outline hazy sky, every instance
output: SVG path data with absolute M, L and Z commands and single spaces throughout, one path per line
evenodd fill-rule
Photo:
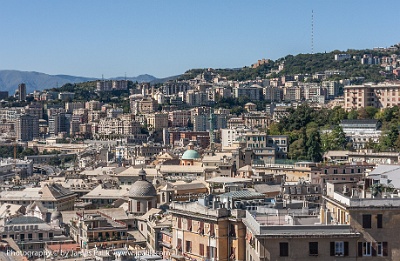
M 50 74 L 67 74 L 80 76 L 99 77 L 103 74 L 106 78 L 126 75 L 131 76 L 147 73 L 160 78 L 180 74 L 191 68 L 216 68 L 239 67 L 249 65 L 262 58 L 277 59 L 286 55 L 311 52 L 311 10 L 314 10 L 314 52 L 381 47 L 386 47 L 400 42 L 400 32 L 398 28 L 398 20 L 400 9 L 400 0 L 381 1 L 341 0 L 301 0 L 262 0 L 258 1 L 218 0 L 203 0 L 199 1 L 181 0 L 137 1 L 131 0 L 105 1 L 97 0 L 73 1 L 53 0 L 0 1 L 0 70 L 7 69 L 44 72 Z

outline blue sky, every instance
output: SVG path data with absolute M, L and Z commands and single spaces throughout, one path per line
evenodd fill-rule
M 268 0 L 253 1 L 223 0 L 206 0 L 196 1 L 182 0 L 136 1 L 130 0 L 108 1 L 96 0 L 74 1 L 54 0 L 2 1 L 0 11 L 0 70 L 7 69 L 44 72 L 50 74 L 67 74 L 80 76 L 99 77 L 134 76 L 146 73 L 159 77 L 165 77 L 180 74 L 191 68 L 229 68 L 246 66 L 262 58 L 278 59 L 289 54 L 311 53 L 311 10 L 314 10 L 314 52 L 381 47 L 386 47 L 400 42 L 400 35 L 397 22 L 400 5 L 399 0 L 381 1 L 335 0 L 330 1 Z

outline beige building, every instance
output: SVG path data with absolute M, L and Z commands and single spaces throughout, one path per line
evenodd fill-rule
M 163 130 L 164 128 L 168 128 L 168 114 L 162 113 L 153 113 L 155 114 L 150 114 L 146 115 L 147 125 L 149 129 L 157 131 Z
M 158 104 L 157 101 L 151 98 L 141 99 L 139 100 L 131 98 L 130 101 L 130 105 L 131 113 L 136 114 L 134 115 L 141 114 L 154 113 L 157 109 Z
M 66 210 L 72 210 L 74 207 L 74 203 L 77 195 L 73 193 L 67 189 L 58 184 L 45 184 L 43 187 L 27 188 L 17 191 L 2 191 L 0 194 L 0 203 L 3 204 L 19 204 L 25 206 L 27 214 L 32 210 L 29 206 L 38 203 L 49 213 L 55 210 L 61 211 Z
M 215 201 L 215 208 L 209 207 L 202 205 L 197 202 L 183 203 L 173 202 L 169 210 L 172 215 L 172 251 L 171 256 L 173 260 L 201 259 L 226 261 L 231 260 L 245 260 L 245 227 L 241 221 L 241 217 L 244 211 L 236 210 L 230 210 L 218 207 Z
M 96 247 L 100 249 L 105 249 L 113 246 L 117 248 L 122 248 L 133 242 L 133 237 L 128 235 L 128 229 L 126 223 L 116 220 L 112 217 L 101 212 L 93 213 L 82 213 L 76 212 L 76 214 L 69 222 L 70 234 L 74 241 L 78 243 L 81 249 L 91 249 Z
M 11 238 L 15 241 L 22 251 L 26 251 L 29 258 L 29 251 L 33 252 L 34 251 L 42 251 L 44 248 L 46 243 L 58 243 L 68 241 L 73 241 L 68 238 L 62 234 L 62 229 L 58 225 L 58 221 L 54 221 L 52 224 L 48 224 L 44 221 L 36 217 L 19 216 L 6 221 L 0 227 L 0 234 L 2 239 Z M 53 214 L 54 220 L 60 217 Z M 32 254 L 31 258 L 35 257 Z
M 353 231 L 349 225 L 333 225 L 321 223 L 318 216 L 312 215 L 291 213 L 287 214 L 265 213 L 263 209 L 260 209 L 255 212 L 250 213 L 246 210 L 246 217 L 242 220 L 246 227 L 246 256 L 245 260 L 261 261 L 262 260 L 326 260 L 358 260 L 356 251 L 357 241 L 360 236 L 359 233 Z M 284 211 L 288 213 L 289 209 Z
M 168 112 L 168 118 L 171 125 L 171 127 L 187 127 L 188 124 L 190 119 L 191 119 L 191 111 L 187 110 L 176 110 Z
M 364 108 L 368 106 L 379 108 L 386 108 L 395 106 L 400 104 L 400 84 L 386 83 L 382 83 L 374 85 L 370 84 L 358 85 L 348 85 L 344 87 L 345 103 L 345 109 L 348 110 Z
M 92 100 L 85 103 L 85 108 L 89 110 L 90 111 L 96 110 L 100 110 L 102 105 L 103 104 L 99 101 Z
M 92 125 L 92 133 L 95 135 L 102 135 L 107 137 L 111 137 L 114 135 L 127 135 L 136 134 L 140 133 L 140 126 L 139 122 L 123 118 L 104 118 L 102 119 L 101 119 L 97 122 L 93 122 Z
M 326 209 L 322 210 L 326 213 L 327 218 L 336 224 L 348 224 L 356 231 L 361 232 L 361 238 L 359 239 L 356 247 L 358 260 L 369 260 L 373 257 L 383 260 L 400 260 L 400 250 L 398 242 L 400 242 L 400 235 L 398 232 L 398 224 L 400 217 L 400 199 L 397 194 L 389 193 L 383 196 L 378 193 L 375 195 L 373 189 L 367 187 L 369 183 L 367 179 L 362 190 L 356 183 L 335 181 L 327 182 L 327 195 L 323 198 L 326 202 Z

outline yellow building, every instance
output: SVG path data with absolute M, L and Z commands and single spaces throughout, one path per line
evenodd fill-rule
M 209 207 L 196 202 L 184 203 L 173 202 L 170 206 L 170 211 L 172 215 L 172 246 L 173 252 L 171 256 L 173 260 L 218 260 L 222 261 L 233 260 L 245 260 L 245 228 L 240 219 L 244 211 L 237 210 L 231 211 L 225 208 L 220 208 L 218 202 L 212 202 L 213 206 Z
M 364 188 L 359 187 L 356 183 L 333 181 L 327 182 L 327 195 L 323 198 L 326 202 L 326 208 L 322 210 L 325 216 L 326 222 L 331 222 L 337 224 L 348 224 L 356 231 L 362 234 L 357 246 L 357 252 L 358 260 L 371 260 L 371 257 L 380 257 L 381 260 L 400 260 L 400 235 L 398 227 L 400 219 L 400 199 L 397 194 L 389 193 L 383 197 L 378 194 L 374 196 L 374 191 L 368 188 L 369 180 L 367 179 L 364 184 Z

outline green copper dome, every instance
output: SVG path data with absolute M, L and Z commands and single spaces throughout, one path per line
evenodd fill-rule
M 198 152 L 194 150 L 187 150 L 187 152 L 186 150 L 182 156 L 182 160 L 191 160 L 200 158 L 200 156 Z

